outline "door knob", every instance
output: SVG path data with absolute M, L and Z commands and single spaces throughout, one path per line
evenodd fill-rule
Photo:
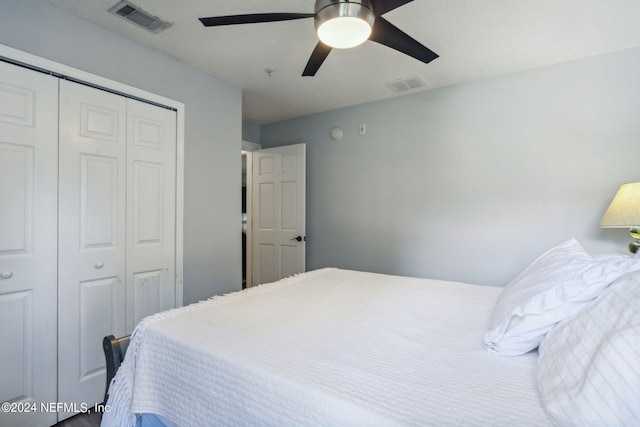
M 0 278 L 5 279 L 11 279 L 9 278 L 13 277 L 13 272 L 9 271 L 7 271 L 0 274 Z
M 104 267 L 104 263 L 103 262 L 99 262 L 94 265 L 95 269 L 100 269 Z
M 290 240 L 295 240 L 299 242 L 304 241 L 302 240 L 306 241 L 306 237 L 304 237 L 299 235 L 295 237 Z

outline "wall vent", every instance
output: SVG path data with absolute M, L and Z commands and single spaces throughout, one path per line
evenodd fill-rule
M 140 26 L 153 33 L 157 33 L 171 26 L 171 23 L 159 19 L 159 18 L 149 14 L 138 7 L 127 1 L 121 1 L 109 9 L 109 12 L 113 14 L 121 17 Z
M 398 93 L 402 93 L 414 90 L 421 89 L 429 87 L 422 77 L 418 76 L 411 77 L 393 80 L 385 83 L 393 92 Z

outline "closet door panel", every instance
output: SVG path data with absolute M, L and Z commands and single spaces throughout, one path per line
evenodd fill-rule
M 31 146 L 17 145 L 0 142 L 0 192 L 3 202 L 10 201 L 12 209 L 0 209 L 0 252 L 7 254 L 11 252 L 15 254 L 21 253 L 25 254 L 32 253 L 34 204 L 36 196 L 34 187 L 35 179 L 35 147 Z
M 102 337 L 111 334 L 120 336 L 125 334 L 126 198 L 126 98 L 114 94 L 66 81 L 60 81 L 60 164 L 59 185 L 60 189 L 59 286 L 59 342 L 58 373 L 59 401 L 91 405 L 102 401 L 105 388 L 105 365 L 102 350 Z M 74 413 L 64 413 L 60 418 L 66 418 Z
M 118 327 L 116 320 L 118 309 L 117 305 L 118 277 L 108 277 L 96 280 L 84 281 L 80 284 L 80 317 L 82 321 L 79 326 L 80 330 L 80 352 L 81 358 L 79 367 L 81 380 L 89 379 L 94 373 L 101 372 L 105 365 L 105 358 L 102 347 L 95 346 L 95 330 L 107 331 L 114 330 Z
M 176 219 L 175 214 L 176 188 L 176 115 L 174 111 L 133 100 L 127 99 L 127 127 L 128 131 L 127 174 L 127 333 L 131 332 L 135 326 L 142 318 L 160 311 L 175 307 L 176 302 L 175 291 L 175 241 Z
M 0 402 L 10 402 L 22 405 L 34 405 L 39 410 L 28 413 L 7 413 L 0 410 L 0 426 L 19 426 L 50 425 L 56 423 L 56 414 L 39 411 L 40 403 L 56 402 L 56 363 L 55 352 L 57 336 L 56 322 L 57 310 L 57 226 L 58 80 L 50 76 L 0 61 L 0 326 L 0 360 L 2 364 L 0 375 Z

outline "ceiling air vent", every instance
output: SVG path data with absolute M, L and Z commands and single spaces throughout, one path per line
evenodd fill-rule
M 109 9 L 109 12 L 128 20 L 140 26 L 153 33 L 157 33 L 171 26 L 171 24 L 149 14 L 138 7 L 127 1 L 122 1 Z
M 419 76 L 415 76 L 411 77 L 405 78 L 389 81 L 385 83 L 388 87 L 396 93 L 402 93 L 423 88 L 427 88 L 428 86 L 424 80 Z

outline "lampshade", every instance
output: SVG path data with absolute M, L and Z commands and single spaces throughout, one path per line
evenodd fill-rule
M 317 0 L 315 7 L 315 25 L 318 37 L 325 44 L 332 47 L 344 49 L 354 47 L 361 44 L 369 38 L 375 18 L 370 1 L 368 0 L 358 0 L 354 1 L 344 0 Z
M 601 220 L 599 227 L 608 228 L 627 228 L 640 226 L 640 182 L 636 183 L 630 183 L 622 185 L 616 194 Z

